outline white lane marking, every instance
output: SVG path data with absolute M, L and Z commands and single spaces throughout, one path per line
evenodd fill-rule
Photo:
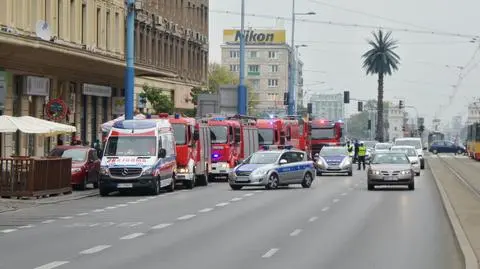
M 112 246 L 110 245 L 97 245 L 99 246 L 92 247 L 92 248 L 81 251 L 80 254 L 92 254 L 97 253 L 106 249 L 110 248 Z
M 228 205 L 230 203 L 228 202 L 223 202 L 225 203 L 219 203 L 215 205 L 218 207 L 223 207 Z
M 136 204 L 139 202 L 137 201 L 129 201 L 128 204 Z
M 315 216 L 313 217 L 312 217 L 307 221 L 312 222 L 313 222 L 317 220 L 319 218 Z
M 50 263 L 34 268 L 35 269 L 51 269 L 56 268 L 69 263 L 68 261 L 55 261 Z
M 48 220 L 43 221 L 40 223 L 47 224 L 52 223 L 56 221 L 54 219 L 50 219 Z
M 336 203 L 340 201 L 341 200 L 337 199 L 333 199 L 333 201 L 331 202 Z
M 89 227 L 95 227 L 100 225 L 100 223 L 96 223 L 89 225 Z
M 252 196 L 255 194 L 253 193 L 248 193 L 243 196 L 247 197 Z
M 59 217 L 59 219 L 68 220 L 66 219 L 71 219 L 74 217 L 72 216 L 62 216 L 64 217 Z
M 120 238 L 120 240 L 130 240 L 144 235 L 144 233 L 133 233 L 128 235 L 127 235 Z
M 118 204 L 114 206 L 118 207 L 126 207 L 129 205 L 125 204 Z
M 263 193 L 265 191 L 261 190 L 257 190 L 253 192 L 257 193 Z
M 149 200 L 144 198 L 142 199 L 137 200 L 137 202 L 144 202 Z
M 159 224 L 157 225 L 152 227 L 152 229 L 162 229 L 168 227 L 172 225 L 172 223 L 161 223 L 163 224 Z
M 213 210 L 213 208 L 205 208 L 198 211 L 200 213 L 204 213 L 209 212 Z
M 346 196 L 348 194 L 346 192 L 341 194 L 342 196 Z
M 188 214 L 190 215 L 185 215 L 176 219 L 180 220 L 186 220 L 196 217 L 196 215 L 192 214 Z
M 31 224 L 27 225 L 18 227 L 20 229 L 26 229 L 35 227 L 35 225 Z
M 294 230 L 294 231 L 290 233 L 290 236 L 295 236 L 299 235 L 302 231 L 302 229 L 298 229 Z
M 18 230 L 16 229 L 4 229 L 6 230 L 1 230 L 0 232 L 3 233 L 10 233 Z
M 243 198 L 237 197 L 232 199 L 229 201 L 234 202 L 243 200 Z
M 325 207 L 320 211 L 324 212 L 330 209 L 328 208 L 330 207 Z
M 85 212 L 83 213 L 79 213 L 75 215 L 79 216 L 85 216 L 89 214 L 90 213 Z
M 269 258 L 273 256 L 276 252 L 278 252 L 279 249 L 277 248 L 273 248 L 271 249 L 262 256 L 262 258 Z
M 118 208 L 115 206 L 110 206 L 105 208 L 105 209 L 109 210 Z
M 91 212 L 97 213 L 99 212 L 103 212 L 106 210 L 104 209 L 96 209 Z

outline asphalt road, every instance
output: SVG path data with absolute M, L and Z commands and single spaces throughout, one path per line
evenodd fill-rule
M 318 177 L 310 190 L 297 187 L 272 191 L 254 190 L 231 191 L 225 183 L 213 184 L 207 187 L 156 196 L 140 196 L 96 197 L 0 214 L 0 268 L 11 269 L 91 268 L 120 269 L 143 268 L 213 269 L 276 268 L 326 268 L 330 269 L 417 268 L 454 269 L 461 268 L 460 255 L 434 183 L 428 170 L 418 177 L 416 190 L 392 189 L 367 192 L 365 182 L 365 175 L 363 171 L 351 177 Z

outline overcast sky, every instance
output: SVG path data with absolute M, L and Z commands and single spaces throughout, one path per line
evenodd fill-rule
M 376 27 L 392 28 L 393 35 L 399 42 L 398 53 L 402 59 L 400 70 L 392 76 L 385 79 L 385 99 L 398 102 L 398 98 L 406 99 L 406 105 L 415 106 L 429 124 L 436 113 L 444 122 L 449 120 L 455 115 L 462 115 L 465 120 L 467 103 L 475 96 L 479 96 L 480 80 L 480 68 L 476 68 L 480 61 L 480 51 L 476 55 L 476 50 L 480 45 L 480 41 L 472 41 L 472 37 L 480 33 L 480 2 L 476 0 L 404 0 L 400 1 L 388 0 L 296 0 L 296 12 L 317 12 L 316 16 L 297 16 L 295 43 L 309 45 L 300 49 L 301 58 L 305 63 L 304 82 L 312 92 L 325 92 L 331 88 L 335 89 L 327 93 L 341 92 L 345 89 L 350 89 L 352 98 L 369 99 L 376 97 L 377 82 L 376 77 L 366 76 L 361 67 L 361 55 L 369 48 L 365 41 Z M 253 28 L 272 27 L 285 28 L 290 43 L 291 29 L 291 22 L 275 19 L 275 17 L 291 17 L 292 0 L 246 0 L 246 13 L 258 15 L 267 15 L 268 18 L 246 16 L 246 25 Z M 225 11 L 240 12 L 241 0 L 210 0 L 210 61 L 221 62 L 220 46 L 222 42 L 222 29 L 235 27 L 240 27 L 240 16 L 229 14 Z M 299 21 L 303 19 L 322 21 L 331 21 L 331 24 Z M 464 77 L 457 90 L 453 87 L 457 82 L 460 76 Z M 466 35 L 462 37 L 447 35 L 448 33 Z M 323 80 L 326 84 L 317 84 Z M 432 33 L 416 33 L 425 31 Z M 409 110 L 413 115 L 415 110 Z M 349 110 L 353 111 L 353 104 Z

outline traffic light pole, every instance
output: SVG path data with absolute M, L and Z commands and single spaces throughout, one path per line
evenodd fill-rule
M 134 44 L 134 31 L 135 9 L 135 0 L 127 0 L 127 8 L 126 31 L 127 46 L 126 49 L 126 59 L 125 82 L 125 119 L 129 120 L 133 119 L 134 101 Z
M 240 50 L 240 66 L 239 75 L 238 98 L 238 111 L 239 115 L 247 115 L 247 89 L 245 83 L 245 34 L 244 30 L 245 14 L 245 0 L 241 0 L 241 15 Z

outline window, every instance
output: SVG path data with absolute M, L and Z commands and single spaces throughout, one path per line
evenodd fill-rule
M 86 43 L 87 29 L 86 20 L 87 22 L 87 13 L 86 4 L 82 4 L 82 8 L 81 13 L 82 13 L 81 22 L 81 28 L 82 26 L 81 33 L 81 43 L 84 44 Z
M 275 51 L 269 51 L 268 54 L 268 58 L 271 59 L 277 59 L 278 57 L 278 53 Z
M 274 73 L 278 72 L 279 68 L 279 66 L 277 65 L 270 65 L 270 72 Z
M 278 87 L 278 79 L 268 79 L 268 87 Z
M 105 29 L 106 37 L 106 50 L 110 50 L 111 48 L 110 49 L 111 44 L 110 39 L 110 29 L 111 25 L 110 20 L 111 18 L 110 13 L 111 12 L 107 11 L 106 16 L 106 25 Z
M 258 79 L 253 79 L 249 80 L 252 87 L 254 89 L 258 90 L 260 87 L 260 80 Z
M 76 42 L 77 41 L 76 24 L 76 18 L 75 9 L 76 1 L 74 0 L 70 0 L 70 41 Z
M 99 47 L 101 43 L 101 12 L 101 8 L 97 8 L 96 21 L 97 25 L 96 42 L 97 47 Z
M 271 101 L 276 101 L 277 99 L 278 93 L 269 93 L 267 94 L 268 96 L 268 100 Z
M 117 137 L 112 137 L 108 138 L 107 143 L 105 149 L 105 156 L 156 156 L 156 137 L 152 136 L 137 137 L 119 136 Z
M 58 0 L 57 13 L 57 34 L 59 39 L 61 39 L 63 36 L 63 30 L 62 21 L 64 17 L 63 10 L 63 0 Z
M 248 65 L 248 72 L 251 73 L 259 73 L 260 71 L 260 66 L 258 65 Z
M 230 50 L 230 58 L 239 58 L 240 56 L 240 52 L 236 50 L 232 50 L 231 52 Z
M 249 54 L 248 53 L 249 58 L 258 58 L 258 51 L 250 51 Z
M 230 65 L 230 71 L 233 72 L 238 72 L 239 70 L 239 65 Z
M 119 13 L 115 13 L 115 23 L 114 38 L 114 42 L 115 50 L 116 52 L 120 51 L 119 45 L 120 47 L 119 40 L 119 35 L 120 31 L 119 27 L 120 27 L 119 17 Z
M 175 139 L 176 145 L 185 145 L 187 142 L 186 130 L 186 125 L 182 124 L 172 124 L 172 125 L 174 132 Z

